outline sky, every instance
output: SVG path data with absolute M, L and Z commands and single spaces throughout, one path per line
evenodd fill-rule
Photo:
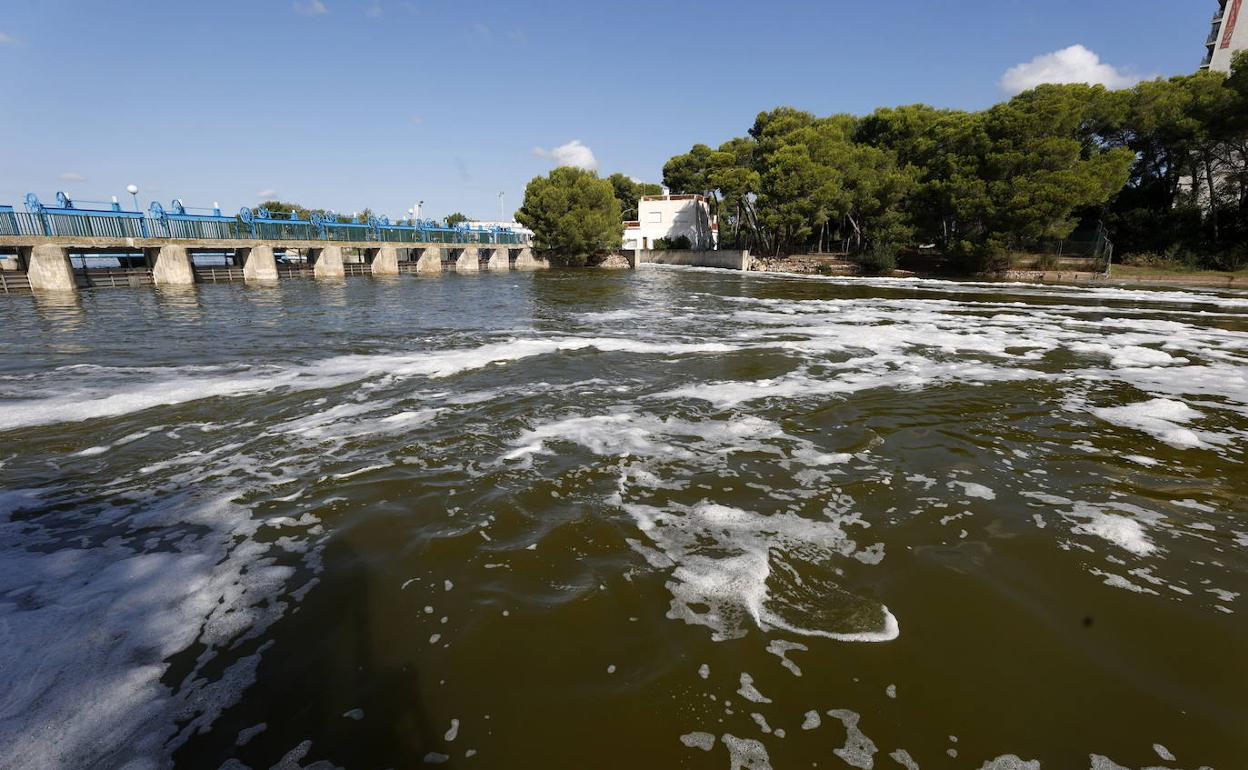
M 0 0 L 0 202 L 19 206 L 27 191 L 51 202 L 59 189 L 80 200 L 107 200 L 135 183 L 141 204 L 180 198 L 189 206 L 222 205 L 229 213 L 271 197 L 349 213 L 367 207 L 394 218 L 423 200 L 422 216 L 439 218 L 456 210 L 486 220 L 518 208 L 527 181 L 563 163 L 660 182 L 663 162 L 699 142 L 713 145 L 745 133 L 757 112 L 786 104 L 822 115 L 920 102 L 950 108 L 981 109 L 1041 81 L 1089 80 L 1123 88 L 1143 78 L 1190 73 L 1199 66 L 1215 0 L 835 0 L 570 2 L 566 0 L 217 0 L 210 2 L 59 0 Z

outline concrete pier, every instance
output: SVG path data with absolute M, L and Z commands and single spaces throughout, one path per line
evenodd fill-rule
M 480 272 L 480 252 L 478 247 L 465 247 L 461 252 L 456 261 L 456 270 L 459 272 Z
M 328 245 L 319 249 L 309 250 L 315 253 L 313 259 L 313 273 L 315 278 L 322 279 L 340 279 L 345 277 L 345 271 L 343 263 L 342 247 L 337 245 Z
M 393 275 L 399 275 L 397 247 L 391 246 L 384 246 L 377 249 L 374 254 L 371 265 L 372 276 Z
M 48 291 L 73 292 L 78 290 L 67 248 L 50 245 L 35 245 L 26 254 L 27 275 L 31 289 L 35 291 Z
M 443 255 L 443 250 L 438 247 L 425 247 L 417 261 L 416 271 L 419 273 L 432 273 L 441 274 L 444 270 L 442 261 Z
M 550 266 L 546 261 L 535 258 L 532 249 L 528 247 L 520 249 L 514 264 L 515 269 L 520 270 L 544 269 Z
M 273 249 L 272 245 L 262 244 L 245 249 L 243 269 L 245 282 L 267 282 L 279 280 Z
M 157 285 L 192 285 L 196 282 L 191 258 L 185 246 L 177 245 L 166 245 L 156 248 L 154 257 L 151 261 L 153 283 Z
M 510 270 L 509 250 L 506 246 L 498 246 L 492 249 L 492 253 L 487 262 L 486 269 L 490 271 L 501 271 L 505 272 Z

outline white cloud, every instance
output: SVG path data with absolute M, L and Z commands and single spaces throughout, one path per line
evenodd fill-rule
M 549 150 L 541 148 L 534 148 L 535 155 L 549 159 L 556 167 L 571 166 L 593 171 L 597 170 L 598 162 L 591 149 L 579 140 L 575 139 L 567 143 Z
M 322 15 L 328 13 L 328 9 L 323 0 L 295 0 L 292 5 L 293 9 L 298 13 L 309 15 Z
M 0 45 L 11 44 L 17 44 L 17 39 L 8 34 L 0 31 Z
M 1126 88 L 1139 83 L 1141 79 L 1102 61 L 1096 53 L 1082 45 L 1075 45 L 1064 49 L 1037 57 L 1029 62 L 1018 65 L 1007 70 L 1000 82 L 1001 87 L 1010 94 L 1017 94 L 1045 83 L 1074 83 L 1100 84 L 1112 89 Z
M 63 172 L 58 177 L 59 181 L 72 182 L 86 182 L 87 178 L 81 174 L 74 172 Z
M 278 191 L 275 189 L 263 189 L 256 193 L 256 197 L 266 199 L 277 197 Z

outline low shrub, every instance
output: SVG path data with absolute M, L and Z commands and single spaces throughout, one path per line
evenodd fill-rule
M 896 269 L 898 249 L 894 244 L 876 244 L 868 250 L 857 256 L 855 260 L 866 274 L 880 275 L 890 273 Z

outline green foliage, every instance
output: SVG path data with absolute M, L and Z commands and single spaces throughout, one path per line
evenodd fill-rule
M 311 211 L 296 203 L 286 202 L 275 200 L 270 200 L 258 204 L 256 208 L 263 208 L 269 211 L 271 215 L 277 218 L 289 218 L 292 213 L 296 215 L 295 218 L 302 219 L 307 219 Z
M 681 235 L 674 238 L 657 238 L 653 244 L 653 250 L 689 250 L 693 247 L 691 241 L 687 235 Z
M 638 215 L 638 203 L 641 197 L 662 194 L 662 187 L 658 184 L 638 182 L 621 173 L 614 173 L 608 179 L 612 186 L 614 194 L 620 205 L 622 219 L 627 220 L 635 220 Z
M 758 115 L 746 135 L 713 149 L 701 143 L 665 164 L 664 181 L 674 192 L 707 194 L 719 218 L 722 243 L 773 254 L 832 250 L 865 255 L 911 243 L 932 243 L 970 270 L 1004 270 L 1009 250 L 1029 251 L 1070 237 L 1081 226 L 1107 225 L 1119 251 L 1185 252 L 1210 265 L 1241 264 L 1248 241 L 1248 53 L 1240 54 L 1230 77 L 1211 72 L 1143 83 L 1124 92 L 1080 84 L 1041 86 L 982 112 L 943 110 L 921 105 L 882 109 L 862 119 L 840 114 L 823 118 L 785 106 Z
M 611 182 L 600 178 L 593 172 L 571 167 L 562 167 L 554 169 L 547 177 L 536 177 L 527 184 L 523 205 L 517 214 L 518 221 L 533 230 L 535 246 L 560 264 L 584 265 L 591 254 L 620 247 L 623 231 L 620 206 Z
M 868 250 L 860 254 L 856 260 L 863 271 L 868 274 L 875 275 L 889 275 L 896 269 L 898 249 L 893 244 L 877 243 Z
M 452 228 L 461 223 L 469 221 L 469 219 L 464 213 L 456 212 L 449 215 L 445 218 L 445 223 L 448 228 Z

